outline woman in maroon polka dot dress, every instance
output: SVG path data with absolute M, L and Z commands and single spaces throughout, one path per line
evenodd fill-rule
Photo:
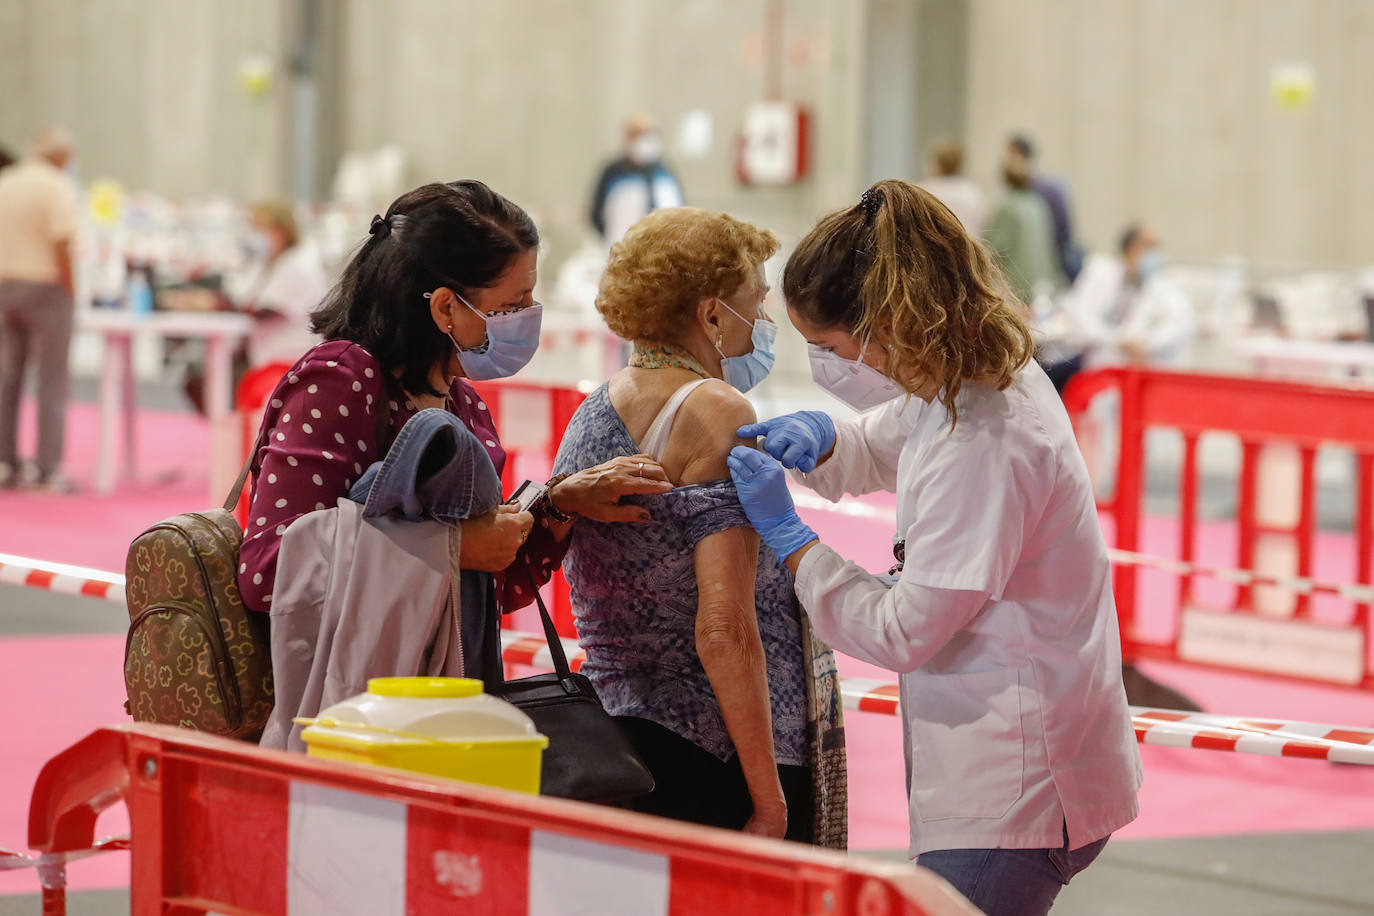
M 510 376 L 528 362 L 538 344 L 540 306 L 533 299 L 539 238 L 534 224 L 522 209 L 476 180 L 424 185 L 393 202 L 385 217 L 374 217 L 369 236 L 311 322 L 325 341 L 306 352 L 279 383 L 269 401 L 256 444 L 249 519 L 240 556 L 239 583 L 248 608 L 270 611 L 281 536 L 296 517 L 333 506 L 379 455 L 378 412 L 384 403 L 389 414 L 388 442 L 420 408 L 444 407 L 465 422 L 483 444 L 499 476 L 506 458 L 488 410 L 468 381 Z M 618 459 L 554 482 L 547 501 L 534 515 L 504 505 L 485 516 L 463 521 L 460 566 L 498 576 L 498 601 L 507 612 L 533 600 L 525 577 L 503 575 L 518 557 L 526 560 L 542 584 L 561 561 L 573 515 L 601 520 L 648 521 L 644 510 L 618 502 L 626 494 L 663 492 L 672 488 L 657 461 L 638 456 Z

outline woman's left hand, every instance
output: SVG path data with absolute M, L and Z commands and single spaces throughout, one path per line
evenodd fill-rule
M 746 446 L 735 446 L 726 461 L 745 514 L 764 542 L 783 560 L 817 538 L 814 532 L 799 519 L 788 488 L 786 474 L 780 464 L 770 456 Z
M 647 522 L 651 520 L 649 512 L 641 506 L 620 504 L 621 497 L 633 494 L 661 494 L 674 488 L 662 466 L 654 459 L 646 455 L 619 457 L 571 475 L 558 484 L 549 492 L 548 497 L 559 511 L 601 522 Z

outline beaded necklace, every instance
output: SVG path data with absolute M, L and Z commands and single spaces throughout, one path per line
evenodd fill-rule
M 644 346 L 636 344 L 629 360 L 629 366 L 638 368 L 655 369 L 671 367 L 690 371 L 705 379 L 714 378 L 695 358 L 675 347 L 658 345 Z

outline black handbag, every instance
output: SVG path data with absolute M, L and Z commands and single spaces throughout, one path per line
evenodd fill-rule
M 540 794 L 591 802 L 620 802 L 644 795 L 654 789 L 654 778 L 601 703 L 588 677 L 571 672 L 557 632 L 527 565 L 523 568 L 531 583 L 556 671 L 510 681 L 505 680 L 500 645 L 500 615 L 493 605 L 483 639 L 485 692 L 510 702 L 530 717 L 539 732 L 550 740 L 542 760 Z

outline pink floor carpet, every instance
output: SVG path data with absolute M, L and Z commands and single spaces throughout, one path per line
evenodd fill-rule
M 1374 769 L 1195 750 L 1142 748 L 1146 771 L 1139 820 L 1118 834 L 1123 839 L 1282 831 L 1374 829 Z M 28 794 L 40 766 L 50 756 L 104 723 L 122 721 L 121 637 L 115 636 L 21 637 L 0 640 L 0 696 L 6 697 L 0 735 L 0 846 L 24 847 Z M 122 569 L 125 545 L 144 526 L 166 516 L 209 504 L 206 475 L 183 470 L 205 467 L 208 436 L 204 423 L 185 415 L 145 411 L 140 421 L 144 465 L 138 483 L 122 486 L 113 496 L 46 496 L 0 492 L 0 551 L 113 570 Z M 1148 669 L 1217 712 L 1361 725 L 1374 724 L 1374 694 L 1159 663 Z M 896 717 L 852 713 L 848 720 L 851 791 L 851 842 L 855 849 L 901 848 L 907 843 L 900 725 Z M 826 542 L 873 569 L 885 568 L 890 561 L 890 531 L 880 522 L 807 511 L 808 520 Z M 93 479 L 96 429 L 91 407 L 73 406 L 69 471 L 79 484 Z M 127 884 L 128 854 L 114 854 L 70 866 L 71 885 L 79 890 Z M 1150 632 L 1168 632 L 1174 587 L 1168 577 L 1149 576 L 1140 584 Z M 1227 563 L 1233 536 L 1226 525 L 1205 525 L 1202 532 L 1204 558 Z M 1147 527 L 1146 552 L 1171 552 L 1176 528 L 1166 520 L 1152 520 Z M 1342 540 L 1334 537 L 1320 553 L 1324 575 L 1349 575 Z M 0 894 L 33 891 L 37 883 L 30 872 L 0 873 Z M 842 659 L 842 672 L 851 676 L 891 677 L 853 659 Z M 121 808 L 104 817 L 100 834 L 123 832 L 127 823 Z M 1203 594 L 1218 601 L 1226 598 L 1222 586 Z M 1327 613 L 1342 617 L 1345 608 L 1333 605 Z M 872 504 L 891 507 L 891 499 L 877 498 Z

